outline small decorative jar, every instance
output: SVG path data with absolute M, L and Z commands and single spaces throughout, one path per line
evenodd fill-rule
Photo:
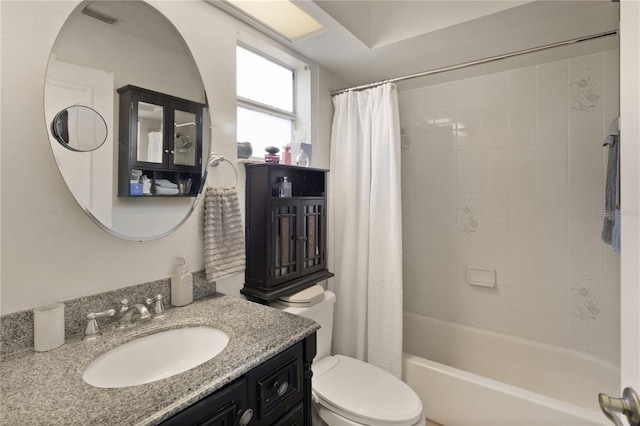
M 242 159 L 248 159 L 251 157 L 252 153 L 252 146 L 250 142 L 237 142 L 237 158 Z
M 264 148 L 267 153 L 266 155 L 265 153 L 265 162 L 270 163 L 279 163 L 280 157 L 278 154 L 279 150 L 279 148 L 272 146 L 268 146 L 270 147 Z

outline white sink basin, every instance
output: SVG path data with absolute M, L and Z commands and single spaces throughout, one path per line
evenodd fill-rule
M 227 346 L 229 339 L 227 334 L 219 330 L 208 327 L 191 327 L 161 332 L 137 339 L 110 350 L 93 361 L 85 370 L 82 376 L 85 382 L 95 387 L 104 388 L 116 388 L 140 385 L 170 377 L 195 367 L 209 360 L 217 355 Z

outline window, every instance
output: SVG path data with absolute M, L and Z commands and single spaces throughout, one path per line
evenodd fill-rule
M 294 70 L 286 67 L 274 61 L 243 47 L 237 46 L 237 94 L 238 98 L 237 117 L 237 142 L 251 142 L 253 150 L 252 157 L 262 157 L 265 153 L 264 149 L 269 146 L 275 146 L 281 149 L 284 145 L 292 143 L 296 117 L 295 110 Z

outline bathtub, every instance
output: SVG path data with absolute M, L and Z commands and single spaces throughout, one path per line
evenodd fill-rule
M 405 312 L 404 325 L 403 379 L 422 399 L 425 417 L 446 426 L 467 425 L 499 426 L 534 425 L 581 426 L 611 424 L 599 410 L 597 396 L 601 391 L 613 395 L 619 394 L 619 368 L 598 358 L 573 350 L 487 330 L 457 324 Z

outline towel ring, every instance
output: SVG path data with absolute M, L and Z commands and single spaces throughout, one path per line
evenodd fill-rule
M 229 160 L 222 156 L 221 156 L 216 153 L 211 153 L 209 159 L 209 161 L 207 167 L 217 167 L 220 163 L 225 162 L 227 162 L 232 168 L 234 170 L 235 178 L 234 189 L 237 185 L 238 181 L 238 173 L 236 168 L 234 164 Z

